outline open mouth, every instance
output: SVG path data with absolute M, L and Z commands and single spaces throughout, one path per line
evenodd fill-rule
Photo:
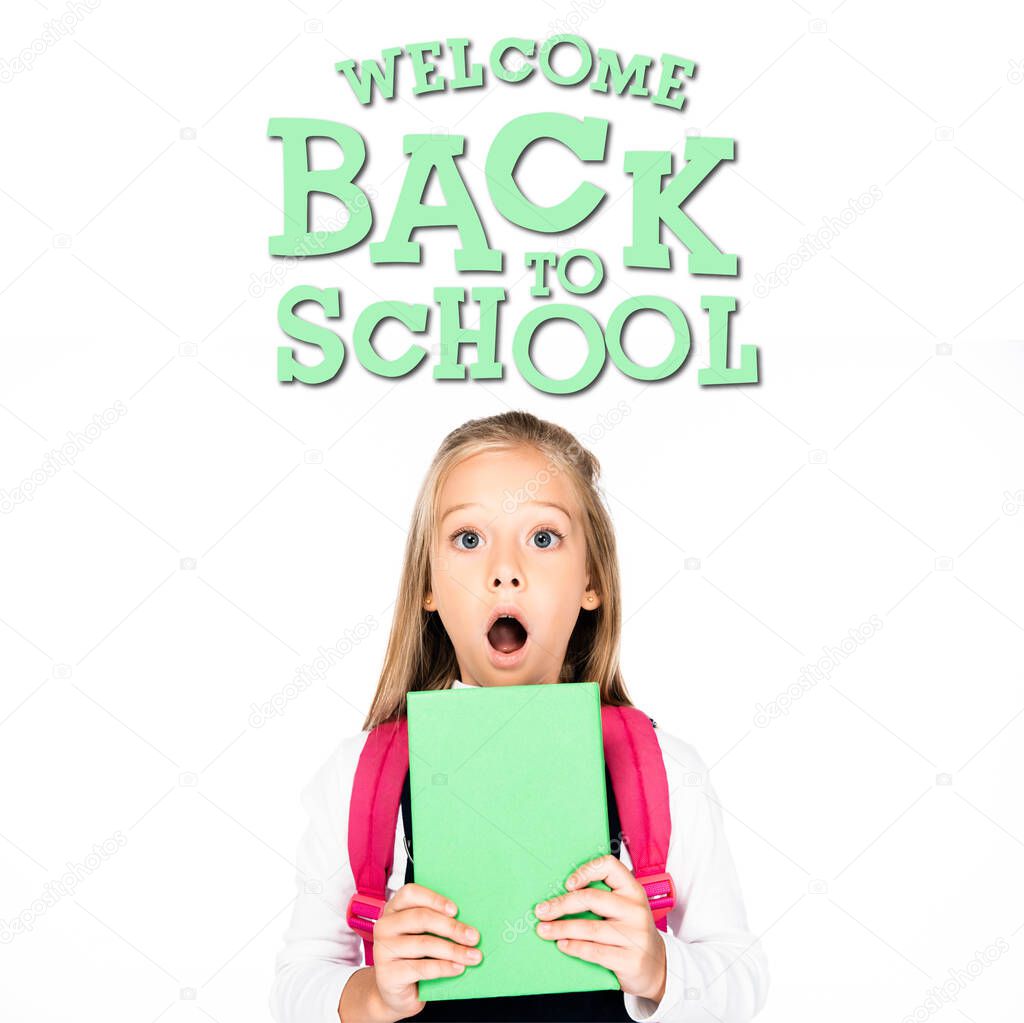
M 511 654 L 522 648 L 526 641 L 528 633 L 526 629 L 519 620 L 510 615 L 505 615 L 496 619 L 487 633 L 488 641 L 493 648 L 503 654 Z

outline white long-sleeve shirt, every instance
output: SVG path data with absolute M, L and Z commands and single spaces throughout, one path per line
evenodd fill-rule
M 671 835 L 667 866 L 676 886 L 676 904 L 668 915 L 668 930 L 657 932 L 665 944 L 667 972 L 664 994 L 660 1002 L 623 992 L 625 1011 L 637 1023 L 705 1023 L 712 1018 L 727 1023 L 746 1023 L 763 1007 L 769 986 L 768 967 L 758 938 L 750 932 L 734 863 L 724 835 L 721 811 L 705 764 L 693 746 L 669 734 L 659 725 L 655 731 L 663 754 L 670 796 Z M 363 938 L 347 926 L 345 912 L 356 887 L 348 859 L 348 815 L 355 770 L 368 733 L 363 731 L 344 739 L 304 789 L 301 798 L 310 820 L 297 852 L 297 896 L 283 946 L 276 958 L 276 972 L 269 1000 L 272 1017 L 279 1023 L 339 1023 L 338 1006 L 349 976 L 364 966 Z M 387 900 L 405 883 L 407 863 L 402 815 L 397 816 L 393 869 L 387 883 Z M 624 865 L 633 869 L 626 843 L 619 850 Z M 467 686 L 458 679 L 451 688 Z

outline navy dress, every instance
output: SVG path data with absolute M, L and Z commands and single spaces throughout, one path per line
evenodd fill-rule
M 632 1021 L 624 1006 L 624 993 L 620 990 L 592 991 L 427 1001 L 421 1011 L 407 1018 L 418 1021 L 458 1021 L 462 1023 L 567 1023 L 571 1021 L 586 1021 L 590 1023 L 604 1023 L 608 1021 Z M 401 796 L 402 815 L 407 849 L 412 852 L 411 798 L 409 776 L 407 772 Z M 610 836 L 619 836 L 620 823 L 610 775 L 606 765 L 606 780 Z M 404 883 L 414 882 L 414 862 L 410 854 Z M 621 857 L 616 843 L 615 852 Z

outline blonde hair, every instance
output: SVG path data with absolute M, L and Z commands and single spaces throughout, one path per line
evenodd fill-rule
M 407 692 L 449 688 L 459 672 L 455 649 L 437 613 L 423 609 L 423 600 L 430 589 L 430 554 L 437 524 L 439 494 L 448 475 L 462 460 L 481 452 L 531 446 L 548 459 L 548 473 L 565 475 L 581 507 L 589 584 L 603 599 L 598 609 L 581 613 L 571 635 L 558 682 L 586 681 L 599 683 L 602 704 L 631 706 L 618 661 L 621 620 L 620 581 L 614 531 L 598 486 L 600 462 L 565 429 L 519 409 L 493 416 L 470 420 L 447 435 L 440 446 L 426 474 L 417 499 L 406 544 L 401 579 L 381 674 L 363 729 L 405 716 Z

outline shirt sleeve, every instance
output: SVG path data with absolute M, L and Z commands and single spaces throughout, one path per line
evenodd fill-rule
M 274 981 L 269 998 L 270 1012 L 276 1023 L 339 1023 L 338 1008 L 342 992 L 351 975 L 364 966 L 362 938 L 348 926 L 345 913 L 355 887 L 350 867 L 347 846 L 348 813 L 352 779 L 366 733 L 361 733 L 344 741 L 303 790 L 301 799 L 308 816 L 308 824 L 297 850 L 296 892 L 290 923 L 284 935 L 284 946 L 277 955 Z
M 723 1023 L 748 1023 L 766 1002 L 769 983 L 768 966 L 758 937 L 749 931 L 741 889 L 723 828 L 722 812 L 706 766 L 694 747 L 656 728 L 662 749 L 670 792 L 671 835 L 667 866 L 676 886 L 676 905 L 667 916 L 668 930 L 658 932 L 665 945 L 667 970 L 664 994 L 659 1003 L 624 992 L 625 1012 L 637 1023 L 706 1023 L 713 1018 Z

